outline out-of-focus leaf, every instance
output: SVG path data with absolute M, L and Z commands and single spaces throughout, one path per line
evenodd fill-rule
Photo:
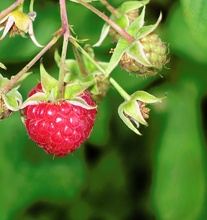
M 207 50 L 200 45 L 197 41 L 195 41 L 189 28 L 184 18 L 181 8 L 179 4 L 176 4 L 171 11 L 166 23 L 164 33 L 168 33 L 164 35 L 165 37 L 166 42 L 169 42 L 171 51 L 177 53 L 178 55 L 182 55 L 191 59 L 194 61 L 205 63 L 207 62 Z
M 103 99 L 101 103 L 98 107 L 98 112 L 97 117 L 95 122 L 94 127 L 89 139 L 90 142 L 97 146 L 102 146 L 107 142 L 109 135 L 109 126 L 111 115 L 110 109 L 110 105 L 107 99 Z
M 182 9 L 183 9 L 185 17 L 185 19 L 190 28 L 190 30 L 197 42 L 202 47 L 207 51 L 207 42 L 206 38 L 207 34 L 207 1 L 205 0 L 181 0 Z
M 204 87 L 199 77 L 195 77 L 194 71 L 199 71 L 198 66 L 197 68 L 187 67 L 186 63 L 184 63 L 182 71 L 182 76 L 172 88 L 168 89 L 168 95 L 166 100 L 167 104 L 166 110 L 167 114 L 166 123 L 160 134 L 160 138 L 156 146 L 156 153 L 152 197 L 156 214 L 158 219 L 172 220 L 179 219 L 194 220 L 199 218 L 204 207 L 206 195 L 206 165 L 204 156 L 205 154 L 205 144 L 202 135 L 202 127 L 200 123 L 200 116 L 199 112 L 200 103 L 199 103 Z

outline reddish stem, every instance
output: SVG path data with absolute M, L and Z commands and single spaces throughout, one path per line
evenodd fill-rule
M 103 13 L 101 12 L 91 5 L 82 0 L 75 0 L 79 3 L 93 12 L 100 17 L 106 22 L 113 28 L 123 37 L 130 43 L 133 43 L 134 42 L 134 38 L 127 32 L 113 21 Z
M 105 0 L 101 0 L 101 3 L 106 6 L 106 7 L 111 13 L 117 17 L 118 17 L 119 13 L 116 9 Z
M 6 9 L 0 13 L 0 20 L 4 17 L 15 8 L 25 0 L 18 0 L 15 2 Z
M 20 79 L 36 62 L 40 59 L 47 50 L 49 50 L 52 45 L 54 45 L 59 38 L 62 34 L 62 29 L 60 29 L 50 42 L 35 56 L 21 71 L 13 77 L 10 80 L 5 86 L 1 88 L 1 90 L 3 93 L 7 93 Z

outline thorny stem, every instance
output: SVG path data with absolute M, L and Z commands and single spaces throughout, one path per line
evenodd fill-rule
M 129 101 L 130 99 L 130 95 L 126 92 L 125 91 L 113 78 L 108 79 L 110 80 L 110 82 L 119 93 L 124 99 L 125 101 Z
M 63 31 L 64 36 L 62 50 L 61 58 L 60 63 L 59 77 L 58 84 L 58 93 L 57 98 L 63 98 L 64 92 L 64 86 L 65 68 L 65 63 L 67 51 L 68 43 L 70 36 L 71 36 L 70 33 L 68 22 L 66 6 L 65 0 L 59 0 L 60 6 L 61 19 L 62 23 L 62 28 L 64 32 Z
M 24 0 L 16 0 L 16 2 L 15 2 L 6 9 L 0 13 L 0 20 L 3 18 L 10 12 L 20 4 L 24 2 Z
M 134 42 L 134 38 L 122 28 L 113 21 L 103 13 L 101 12 L 91 5 L 87 3 L 82 0 L 75 0 L 79 3 L 90 10 L 94 13 L 100 17 L 106 22 L 113 28 L 123 37 L 130 43 L 133 43 Z
M 111 13 L 117 17 L 119 14 L 119 12 L 111 5 L 105 0 L 101 0 L 101 3 L 106 6 L 106 7 Z
M 7 93 L 20 79 L 36 62 L 40 59 L 47 50 L 49 50 L 51 46 L 55 44 L 56 42 L 62 34 L 61 31 L 63 29 L 60 29 L 50 42 L 31 60 L 22 70 L 13 77 L 10 80 L 1 90 L 3 93 Z

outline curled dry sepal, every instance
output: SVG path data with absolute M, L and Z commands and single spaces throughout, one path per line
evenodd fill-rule
M 33 27 L 33 23 L 35 19 L 36 15 L 36 12 L 31 12 L 27 14 L 24 13 L 20 10 L 15 10 L 11 12 L 10 13 L 0 20 L 0 31 L 4 30 L 3 31 L 3 33 L 0 39 L 0 41 L 9 33 L 11 37 L 15 36 L 16 35 L 20 35 L 24 37 L 25 35 L 25 33 L 29 33 L 30 38 L 31 38 L 35 45 L 39 47 L 44 47 L 38 43 L 35 37 Z
M 115 31 L 113 32 L 110 31 L 110 26 L 106 25 L 103 27 L 100 39 L 94 46 L 99 46 L 107 35 L 108 33 L 112 33 L 113 40 L 117 41 L 117 45 L 111 52 L 113 53 L 108 66 L 106 70 L 106 74 L 110 75 L 111 71 L 117 66 L 118 62 L 122 68 L 129 72 L 137 74 L 141 76 L 149 76 L 156 75 L 168 61 L 167 58 L 167 54 L 168 50 L 165 44 L 161 40 L 154 32 L 161 20 L 162 16 L 161 13 L 156 23 L 153 25 L 144 26 L 145 22 L 144 20 L 145 14 L 145 5 L 150 1 L 130 1 L 124 3 L 117 9 L 118 13 L 118 17 L 112 14 L 111 19 L 114 21 L 129 34 L 134 38 L 133 42 L 128 42 L 123 36 L 119 36 Z M 143 7 L 140 14 L 136 10 L 141 8 Z M 133 16 L 129 16 L 129 12 L 133 12 Z
M 148 104 L 157 103 L 162 101 L 164 99 L 162 98 L 158 98 L 144 91 L 138 91 L 136 92 L 130 96 L 130 98 L 124 102 L 119 106 L 118 111 L 120 117 L 129 128 L 136 133 L 136 134 L 141 135 L 141 134 L 138 129 L 140 124 L 147 125 L 147 123 L 145 119 L 146 119 L 150 116 L 148 114 L 150 110 L 145 106 Z M 136 128 L 135 126 L 136 124 Z
M 83 83 L 79 82 L 64 83 L 64 94 L 62 98 L 58 98 L 58 81 L 47 73 L 42 64 L 40 65 L 41 81 L 29 94 L 28 99 L 23 103 L 22 108 L 24 108 L 24 121 L 29 137 L 48 153 L 57 156 L 64 156 L 67 154 L 71 153 L 79 147 L 89 136 L 92 130 L 95 120 L 97 112 L 97 105 L 92 99 L 88 88 L 93 82 L 91 81 Z

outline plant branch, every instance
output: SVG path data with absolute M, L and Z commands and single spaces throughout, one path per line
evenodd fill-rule
M 46 51 L 50 49 L 52 45 L 54 45 L 59 38 L 62 34 L 62 32 L 61 34 L 62 29 L 60 29 L 49 43 L 34 57 L 22 70 L 13 77 L 10 80 L 1 90 L 3 93 L 7 93 L 21 78 L 37 61 L 41 58 Z
M 113 21 L 107 16 L 103 13 L 101 12 L 91 5 L 82 0 L 76 0 L 77 2 L 93 12 L 100 17 L 106 22 L 113 28 L 124 38 L 130 43 L 133 43 L 134 42 L 134 38 L 122 28 Z
M 16 0 L 16 2 L 15 2 L 6 9 L 0 13 L 0 20 L 3 18 L 15 8 L 20 4 L 23 3 L 24 0 Z
M 111 13 L 117 17 L 118 17 L 119 13 L 116 9 L 105 0 L 101 0 L 101 3 L 106 6 L 106 7 Z

